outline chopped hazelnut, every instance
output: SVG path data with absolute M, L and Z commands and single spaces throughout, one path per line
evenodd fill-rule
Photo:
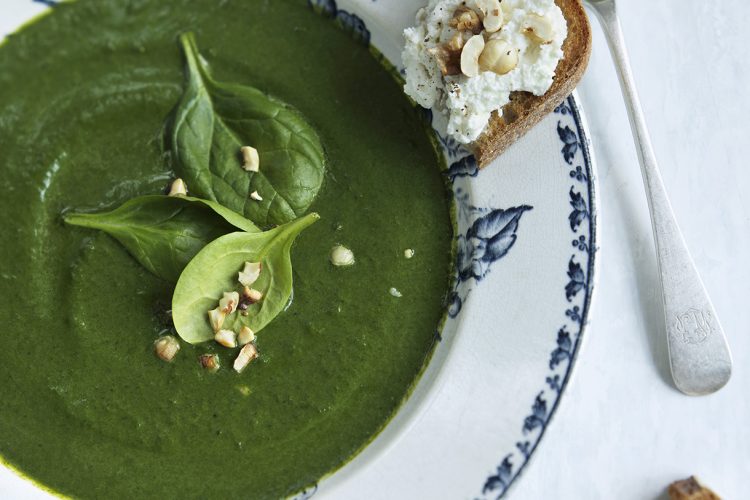
M 245 286 L 242 293 L 243 297 L 243 303 L 250 305 L 259 302 L 263 297 L 263 293 L 258 290 Z
M 208 310 L 209 321 L 214 332 L 218 332 L 221 328 L 227 315 L 218 307 L 214 309 L 209 311 Z
M 473 10 L 465 6 L 461 6 L 454 12 L 453 17 L 449 23 L 450 26 L 460 31 L 471 31 L 474 35 L 481 33 L 482 29 L 482 22 L 478 14 Z
M 489 33 L 494 33 L 500 30 L 503 24 L 504 16 L 501 6 L 501 0 L 479 0 L 478 5 L 483 15 L 482 23 L 485 30 Z
M 523 24 L 523 30 L 524 34 L 534 41 L 540 44 L 546 44 L 550 43 L 554 40 L 555 32 L 551 22 L 549 18 L 543 16 L 539 16 L 531 13 L 525 20 Z
M 225 347 L 230 348 L 234 348 L 237 346 L 236 339 L 237 336 L 235 332 L 231 330 L 222 329 L 217 332 L 216 333 L 214 338 L 216 342 Z
M 237 340 L 239 345 L 243 346 L 250 343 L 254 341 L 256 337 L 254 331 L 247 326 L 243 326 L 238 335 Z
M 219 303 L 219 307 L 220 311 L 227 315 L 234 313 L 236 310 L 240 300 L 239 293 L 237 292 L 225 292 L 222 298 Z
M 473 35 L 466 43 L 461 53 L 460 64 L 462 73 L 468 77 L 473 77 L 478 75 L 480 71 L 479 64 L 479 58 L 485 47 L 485 42 L 482 35 Z
M 247 171 L 255 172 L 259 172 L 259 157 L 258 152 L 255 148 L 248 146 L 244 146 L 240 148 L 243 160 L 242 168 Z
M 259 277 L 262 269 L 262 264 L 259 262 L 251 263 L 253 262 L 245 262 L 243 270 L 239 272 L 238 280 L 242 285 L 246 287 L 250 287 Z
M 332 248 L 330 258 L 331 263 L 335 266 L 340 267 L 344 267 L 354 265 L 355 261 L 354 255 L 352 251 L 342 245 L 337 245 Z
M 518 50 L 513 47 L 505 41 L 497 39 L 492 39 L 487 42 L 478 60 L 481 71 L 491 71 L 499 75 L 505 74 L 516 68 L 519 58 Z
M 171 362 L 174 358 L 180 348 L 179 341 L 174 336 L 166 335 L 158 338 L 154 343 L 155 354 L 161 359 L 167 362 Z
M 187 188 L 185 182 L 180 178 L 176 178 L 172 183 L 168 195 L 171 196 L 187 196 Z
M 220 367 L 220 361 L 218 355 L 214 354 L 204 354 L 199 357 L 199 361 L 202 367 L 212 373 L 218 371 Z
M 246 368 L 249 363 L 258 357 L 258 353 L 257 349 L 254 344 L 248 342 L 241 350 L 235 361 L 233 367 L 236 372 L 240 373 Z

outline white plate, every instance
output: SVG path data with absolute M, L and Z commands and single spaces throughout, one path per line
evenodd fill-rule
M 459 232 L 459 277 L 442 339 L 428 368 L 412 396 L 385 430 L 355 460 L 299 497 L 356 498 L 496 498 L 505 495 L 535 453 L 568 384 L 581 343 L 591 303 L 595 275 L 596 223 L 595 169 L 582 110 L 573 95 L 488 168 L 478 172 L 475 162 L 451 141 L 442 139 L 456 198 Z M 412 23 L 415 11 L 425 0 L 313 0 L 309 1 L 365 43 L 371 43 L 399 68 L 402 30 Z M 0 36 L 10 33 L 55 2 L 48 0 L 5 0 L 0 7 Z M 14 498 L 43 498 L 49 495 L 0 466 L 0 491 Z

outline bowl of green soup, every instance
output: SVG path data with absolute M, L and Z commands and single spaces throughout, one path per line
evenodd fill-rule
M 401 34 L 422 2 L 350 1 L 81 0 L 66 2 L 14 0 L 0 7 L 0 167 L 0 219 L 6 235 L 0 245 L 3 361 L 0 365 L 0 490 L 14 497 L 133 498 L 496 497 L 505 493 L 535 450 L 568 381 L 582 337 L 594 281 L 596 239 L 594 173 L 581 110 L 573 97 L 489 168 L 481 171 L 464 148 L 434 131 L 432 115 L 404 95 L 400 64 Z

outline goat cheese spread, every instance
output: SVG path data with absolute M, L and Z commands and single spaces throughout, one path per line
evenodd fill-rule
M 447 121 L 446 134 L 464 145 L 476 140 L 485 128 L 493 111 L 502 112 L 502 107 L 509 102 L 511 91 L 525 91 L 541 96 L 551 87 L 557 65 L 563 56 L 562 46 L 567 34 L 567 24 L 560 8 L 551 0 L 503 0 L 494 4 L 499 7 L 500 27 L 490 25 L 487 8 L 494 3 L 488 0 L 430 0 L 428 5 L 417 12 L 416 26 L 405 29 L 404 34 L 406 42 L 402 57 L 406 72 L 405 92 L 420 105 L 444 116 Z M 484 54 L 479 55 L 478 74 L 465 70 L 466 54 L 460 53 L 464 49 L 469 50 L 469 44 L 474 54 L 477 44 L 484 48 L 484 52 L 499 46 L 511 62 L 503 60 L 504 65 L 488 66 L 488 62 L 498 60 Z M 484 40 L 472 40 L 471 44 L 466 42 L 480 34 Z M 490 40 L 501 40 L 504 45 Z M 435 54 L 443 54 L 443 60 Z

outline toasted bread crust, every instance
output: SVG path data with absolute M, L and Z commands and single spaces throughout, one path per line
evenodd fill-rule
M 563 57 L 558 64 L 552 86 L 543 96 L 536 96 L 527 92 L 513 92 L 510 97 L 510 103 L 503 107 L 503 117 L 494 112 L 486 129 L 475 142 L 469 146 L 476 158 L 480 168 L 486 166 L 558 106 L 574 89 L 581 79 L 589 61 L 592 42 L 589 21 L 580 0 L 555 0 L 567 22 L 568 34 L 563 46 Z

